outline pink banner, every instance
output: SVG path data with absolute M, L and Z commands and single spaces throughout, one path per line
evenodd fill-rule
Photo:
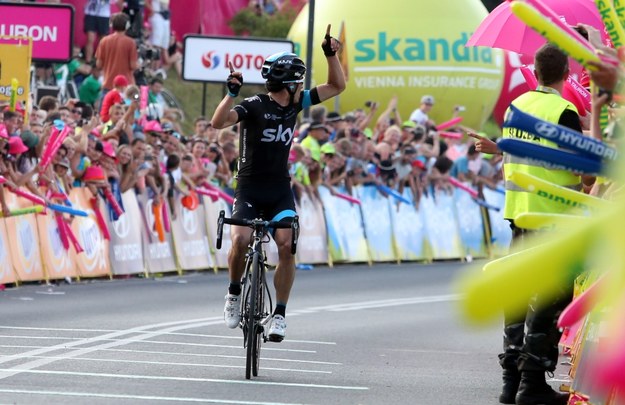
M 62 5 L 23 3 L 17 4 L 0 4 L 0 36 L 23 36 L 33 38 L 33 61 L 67 61 L 71 59 L 72 53 L 74 18 L 74 8 L 69 5 Z

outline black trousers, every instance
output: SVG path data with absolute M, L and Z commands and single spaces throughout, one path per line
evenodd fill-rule
M 527 312 L 521 314 L 504 311 L 504 327 L 503 346 L 504 352 L 499 355 L 500 364 L 504 369 L 524 371 L 554 371 L 557 365 L 559 352 L 558 345 L 561 335 L 557 327 L 557 320 L 564 308 L 571 302 L 573 294 L 573 278 L 570 278 L 570 282 L 562 286 L 560 290 L 549 296 L 543 296 L 536 294 L 528 299 L 528 307 Z M 514 235 L 513 245 L 518 246 L 529 233 L 511 224 Z M 547 267 L 546 271 L 551 271 Z

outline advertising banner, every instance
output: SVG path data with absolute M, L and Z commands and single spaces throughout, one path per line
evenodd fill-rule
M 406 119 L 420 106 L 421 96 L 433 95 L 435 103 L 428 116 L 437 123 L 449 120 L 455 105 L 466 106 L 463 124 L 472 128 L 480 128 L 489 118 L 502 87 L 504 68 L 503 51 L 484 47 L 465 47 L 466 42 L 488 12 L 480 0 L 446 0 L 413 2 L 416 6 L 414 12 L 408 11 L 406 0 L 387 0 L 382 3 L 371 0 L 362 0 L 354 7 L 355 2 L 317 2 L 315 13 L 313 64 L 313 68 L 309 67 L 313 83 L 325 83 L 327 76 L 327 63 L 323 54 L 318 49 L 328 23 L 332 26 L 331 34 L 341 40 L 344 51 L 339 56 L 349 78 L 347 88 L 339 97 L 340 112 L 364 107 L 364 101 L 371 100 L 381 103 L 380 113 L 392 97 L 397 97 L 399 114 Z M 308 6 L 304 6 L 292 26 L 287 38 L 294 41 L 297 54 L 305 59 L 308 28 Z M 325 104 L 334 111 L 334 99 Z
M 357 204 L 349 202 L 343 199 L 333 196 L 325 186 L 319 186 L 318 190 L 325 209 L 325 213 L 328 235 L 330 253 L 334 261 L 366 262 L 370 261 L 367 242 L 365 238 L 362 215 L 360 208 Z M 337 189 L 337 192 L 346 193 L 345 190 Z
M 26 37 L 31 38 L 33 46 L 32 57 L 35 62 L 68 62 L 72 57 L 74 17 L 74 9 L 71 5 L 65 4 L 10 3 L 2 3 L 0 7 L 0 37 Z M 2 59 L 4 65 L 6 59 Z
M 88 217 L 84 217 L 76 216 L 72 222 L 71 227 L 80 245 L 83 249 L 82 253 L 77 254 L 71 249 L 73 261 L 78 268 L 78 272 L 81 277 L 95 277 L 110 276 L 111 272 L 111 268 L 109 258 L 109 241 L 105 239 L 101 230 L 98 224 L 96 214 L 90 202 L 92 195 L 88 189 L 84 188 L 74 188 L 70 193 L 69 197 L 76 209 L 88 212 Z M 107 214 L 102 199 L 98 197 L 99 204 L 98 207 L 103 216 Z
M 468 193 L 456 188 L 454 191 L 454 201 L 458 222 L 458 226 L 462 243 L 465 249 L 465 256 L 470 256 L 473 258 L 481 258 L 487 256 L 481 208 L 478 204 L 476 204 Z
M 144 259 L 148 273 L 156 273 L 177 271 L 178 269 L 175 259 L 171 232 L 165 233 L 165 240 L 161 242 L 155 229 L 155 224 L 154 215 L 152 209 L 152 201 L 145 193 L 137 196 L 141 218 L 141 229 L 144 251 Z
M 117 221 L 114 221 L 107 215 L 107 223 L 111 237 L 110 258 L 113 275 L 142 273 L 145 271 L 141 233 L 141 227 L 135 225 L 139 224 L 140 213 L 135 191 L 131 189 L 122 194 L 122 201 L 125 213 L 119 217 Z
M 13 236 L 8 238 L 10 253 L 16 276 L 19 281 L 30 281 L 45 280 L 41 258 L 40 245 L 35 214 L 28 214 L 4 219 L 6 226 L 7 235 Z M 5 190 L 5 198 L 10 210 L 29 207 L 33 205 L 31 202 Z
M 13 91 L 15 91 L 15 97 L 13 102 L 21 102 L 24 106 L 29 96 L 30 88 L 31 43 L 30 40 L 23 38 L 0 38 L 0 101 L 7 101 L 11 103 L 11 96 Z M 5 6 L 0 4 L 0 10 Z M 0 11 L 0 20 L 3 17 Z
M 71 250 L 74 249 L 71 243 L 68 251 L 64 247 L 59 234 L 59 230 L 55 215 L 52 211 L 48 210 L 47 215 L 35 215 L 36 219 L 40 243 L 42 260 L 45 273 L 47 279 L 63 279 L 67 277 L 74 278 L 78 276 L 75 265 L 73 263 Z
M 398 260 L 408 261 L 415 260 L 426 260 L 430 259 L 428 241 L 426 237 L 426 231 L 425 222 L 422 209 L 417 210 L 414 204 L 410 205 L 402 203 L 391 207 L 390 214 Z M 403 190 L 402 196 L 410 201 L 415 201 L 409 188 Z
M 306 264 L 327 263 L 329 258 L 328 251 L 325 220 L 322 203 L 312 198 L 306 193 L 302 193 L 297 209 L 299 217 L 300 232 L 299 236 L 297 254 L 297 262 Z
M 491 254 L 498 258 L 508 254 L 510 244 L 512 240 L 512 231 L 510 227 L 510 223 L 504 219 L 502 214 L 505 200 L 505 195 L 497 191 L 484 187 L 483 192 L 484 198 L 487 203 L 495 207 L 499 207 L 501 211 L 492 210 L 488 210 L 490 225 Z
M 393 243 L 393 232 L 389 209 L 389 204 L 395 206 L 394 200 L 391 204 L 388 198 L 382 195 L 375 186 L 356 186 L 357 197 L 362 202 L 361 206 L 363 222 L 365 229 L 365 233 L 372 261 L 392 261 L 396 260 Z
M 430 195 L 421 197 L 420 207 L 424 210 L 423 214 L 425 219 L 427 233 L 432 251 L 433 259 L 455 259 L 464 257 L 464 251 L 460 237 L 455 212 L 453 196 L 443 191 L 437 191 L 435 196 Z
M 6 284 L 10 284 L 15 283 L 16 279 L 14 269 L 11 260 L 10 248 L 7 236 L 5 220 L 0 218 L 0 285 Z
M 293 42 L 281 40 L 256 39 L 248 37 L 243 38 L 214 37 L 194 35 L 187 35 L 184 39 L 184 51 L 182 76 L 184 80 L 192 81 L 224 83 L 229 73 L 229 63 L 231 62 L 235 70 L 242 72 L 246 84 L 264 84 L 265 82 L 260 73 L 263 63 L 268 56 L 281 52 L 293 52 Z
M 204 219 L 204 208 L 201 204 L 194 210 L 189 210 L 181 205 L 180 199 L 175 199 L 177 215 L 176 219 L 171 221 L 171 230 L 173 235 L 174 247 L 179 265 L 182 270 L 197 270 L 213 268 L 213 261 L 210 253 Z

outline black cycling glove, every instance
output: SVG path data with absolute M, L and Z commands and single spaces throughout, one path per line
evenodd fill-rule
M 227 79 L 227 85 L 228 91 L 230 96 L 234 97 L 238 96 L 243 83 L 243 77 L 241 76 L 234 76 L 230 74 Z M 234 82 L 234 78 L 235 79 L 239 81 L 239 83 Z
M 332 50 L 332 38 L 329 34 L 325 34 L 325 43 L 322 43 L 322 50 L 324 51 L 324 55 L 327 56 L 333 56 L 337 53 L 336 52 Z

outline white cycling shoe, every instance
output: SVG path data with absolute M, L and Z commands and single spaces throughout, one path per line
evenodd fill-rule
M 227 294 L 225 297 L 226 300 L 224 310 L 224 318 L 226 326 L 231 329 L 238 327 L 241 320 L 240 303 L 240 295 Z
M 274 342 L 281 342 L 285 338 L 287 325 L 284 317 L 280 315 L 273 315 L 269 329 L 268 340 Z

